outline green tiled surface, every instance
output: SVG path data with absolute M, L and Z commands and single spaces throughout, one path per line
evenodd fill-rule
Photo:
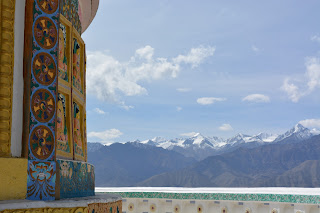
M 272 202 L 298 203 L 315 204 L 320 204 L 320 195 L 301 195 L 279 194 L 244 194 L 222 193 L 175 193 L 153 192 L 105 192 L 103 193 L 118 194 L 123 198 L 149 198 L 172 199 L 187 199 L 202 200 L 239 201 L 251 201 Z

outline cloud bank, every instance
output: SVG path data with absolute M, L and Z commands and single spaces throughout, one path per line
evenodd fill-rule
M 249 95 L 243 98 L 242 101 L 252 102 L 261 103 L 266 103 L 270 102 L 270 98 L 268 96 L 261 94 L 252 94 L 250 95 Z
M 198 98 L 197 101 L 198 104 L 203 105 L 209 105 L 213 104 L 217 102 L 221 102 L 227 100 L 224 98 L 208 97 L 201 97 L 203 98 Z
M 299 81 L 294 79 L 288 78 L 285 79 L 281 88 L 282 90 L 286 92 L 288 96 L 291 101 L 296 103 L 303 97 L 310 94 L 315 90 L 320 87 L 320 59 L 315 57 L 310 57 L 306 59 L 305 64 L 306 70 L 305 74 L 304 79 L 300 80 Z
M 233 129 L 231 125 L 229 124 L 224 124 L 220 126 L 219 129 L 221 131 L 232 131 Z
M 90 132 L 88 133 L 88 137 L 92 138 L 96 138 L 100 139 L 101 143 L 105 144 L 109 144 L 115 141 L 114 140 L 114 139 L 119 137 L 124 134 L 119 130 L 117 129 L 110 129 L 108 130 L 107 130 L 99 132 Z
M 201 46 L 197 48 L 193 48 L 185 55 L 181 54 L 173 58 L 155 58 L 154 55 L 155 49 L 148 45 L 147 46 L 137 49 L 128 62 L 120 62 L 112 56 L 104 52 L 97 51 L 93 52 L 88 51 L 87 56 L 87 93 L 95 96 L 100 100 L 116 103 L 127 109 L 133 108 L 131 106 L 127 106 L 122 99 L 123 96 L 130 96 L 145 95 L 148 93 L 146 88 L 141 85 L 141 82 L 149 82 L 161 79 L 165 79 L 176 78 L 181 71 L 183 65 L 188 65 L 194 68 L 201 64 L 205 59 L 213 55 L 215 51 L 215 47 L 205 47 Z

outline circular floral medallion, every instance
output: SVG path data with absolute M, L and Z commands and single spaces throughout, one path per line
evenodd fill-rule
M 151 212 L 155 212 L 156 210 L 156 205 L 155 204 L 151 204 L 150 206 L 150 210 Z
M 130 211 L 133 211 L 134 209 L 134 204 L 132 203 L 130 203 L 128 207 L 129 212 Z
M 50 156 L 53 151 L 54 145 L 54 139 L 53 134 L 49 128 L 41 125 L 41 126 L 36 127 L 32 132 L 30 138 L 30 146 L 32 154 L 37 158 L 41 160 L 45 160 L 46 159 Z
M 202 205 L 199 205 L 197 208 L 197 212 L 200 213 L 204 212 L 203 211 L 203 209 Z
M 35 39 L 40 46 L 45 49 L 50 49 L 54 47 L 57 42 L 57 30 L 55 25 L 53 21 L 50 19 L 46 17 L 40 17 L 35 21 L 34 28 L 34 35 Z
M 177 204 L 174 208 L 174 213 L 180 213 L 180 206 L 178 205 Z
M 251 213 L 251 209 L 249 208 L 247 208 L 245 212 L 246 213 Z
M 51 56 L 47 53 L 41 52 L 42 53 L 37 54 L 34 59 L 33 62 L 33 73 L 37 81 L 41 84 L 45 85 L 49 85 L 55 80 L 56 74 L 56 66 L 55 62 Z
M 273 213 L 278 213 L 277 209 L 274 209 L 270 212 Z
M 224 207 L 221 209 L 221 213 L 227 213 L 227 209 L 228 208 Z
M 33 114 L 37 120 L 44 123 L 50 121 L 53 116 L 55 112 L 55 103 L 54 99 L 52 95 L 48 90 L 44 89 L 38 89 L 34 94 L 32 98 L 31 106 Z
M 52 14 L 53 13 L 57 10 L 58 6 L 58 0 L 37 0 L 39 6 L 42 10 L 43 11 L 48 14 Z

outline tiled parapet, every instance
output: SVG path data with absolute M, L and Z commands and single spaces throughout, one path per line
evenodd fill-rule
M 103 193 L 115 193 L 119 195 L 124 198 L 149 198 L 168 199 L 191 200 L 202 200 L 225 201 L 235 201 L 239 202 L 244 201 L 273 202 L 290 203 L 313 204 L 320 205 L 320 189 L 317 193 L 317 189 L 299 188 L 298 189 L 292 188 L 265 188 L 266 190 L 255 188 L 229 188 L 224 190 L 224 188 L 204 188 L 203 193 L 201 188 L 160 188 L 154 187 L 148 188 L 97 188 L 96 192 Z M 165 189 L 170 189 L 169 191 Z M 243 189 L 242 193 L 241 189 Z
M 94 194 L 95 185 L 94 166 L 88 163 L 84 162 L 68 160 L 57 160 L 58 168 L 59 169 L 58 176 L 58 186 L 60 193 L 60 199 L 67 198 L 80 197 L 93 196 Z
M 115 193 L 122 197 L 123 209 L 124 213 L 142 212 L 167 213 L 205 213 L 209 212 L 226 213 L 295 213 L 301 212 L 308 213 L 320 213 L 320 194 L 318 189 L 297 188 L 178 188 L 172 187 L 162 188 L 153 187 L 137 188 L 133 187 L 129 188 L 102 188 L 98 187 L 96 190 L 97 194 L 104 193 Z

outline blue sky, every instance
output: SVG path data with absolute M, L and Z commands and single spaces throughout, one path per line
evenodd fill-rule
M 153 1 L 143 0 L 101 0 L 98 12 L 91 25 L 83 35 L 87 50 L 87 120 L 88 142 L 98 141 L 106 143 L 131 141 L 137 139 L 143 140 L 159 136 L 169 139 L 179 137 L 184 133 L 199 132 L 207 136 L 230 137 L 238 133 L 255 134 L 261 132 L 282 133 L 299 122 L 310 128 L 320 128 L 320 14 L 318 10 L 320 2 L 315 0 L 301 1 L 252 1 L 227 1 L 205 0 L 199 1 L 183 0 L 157 0 Z

